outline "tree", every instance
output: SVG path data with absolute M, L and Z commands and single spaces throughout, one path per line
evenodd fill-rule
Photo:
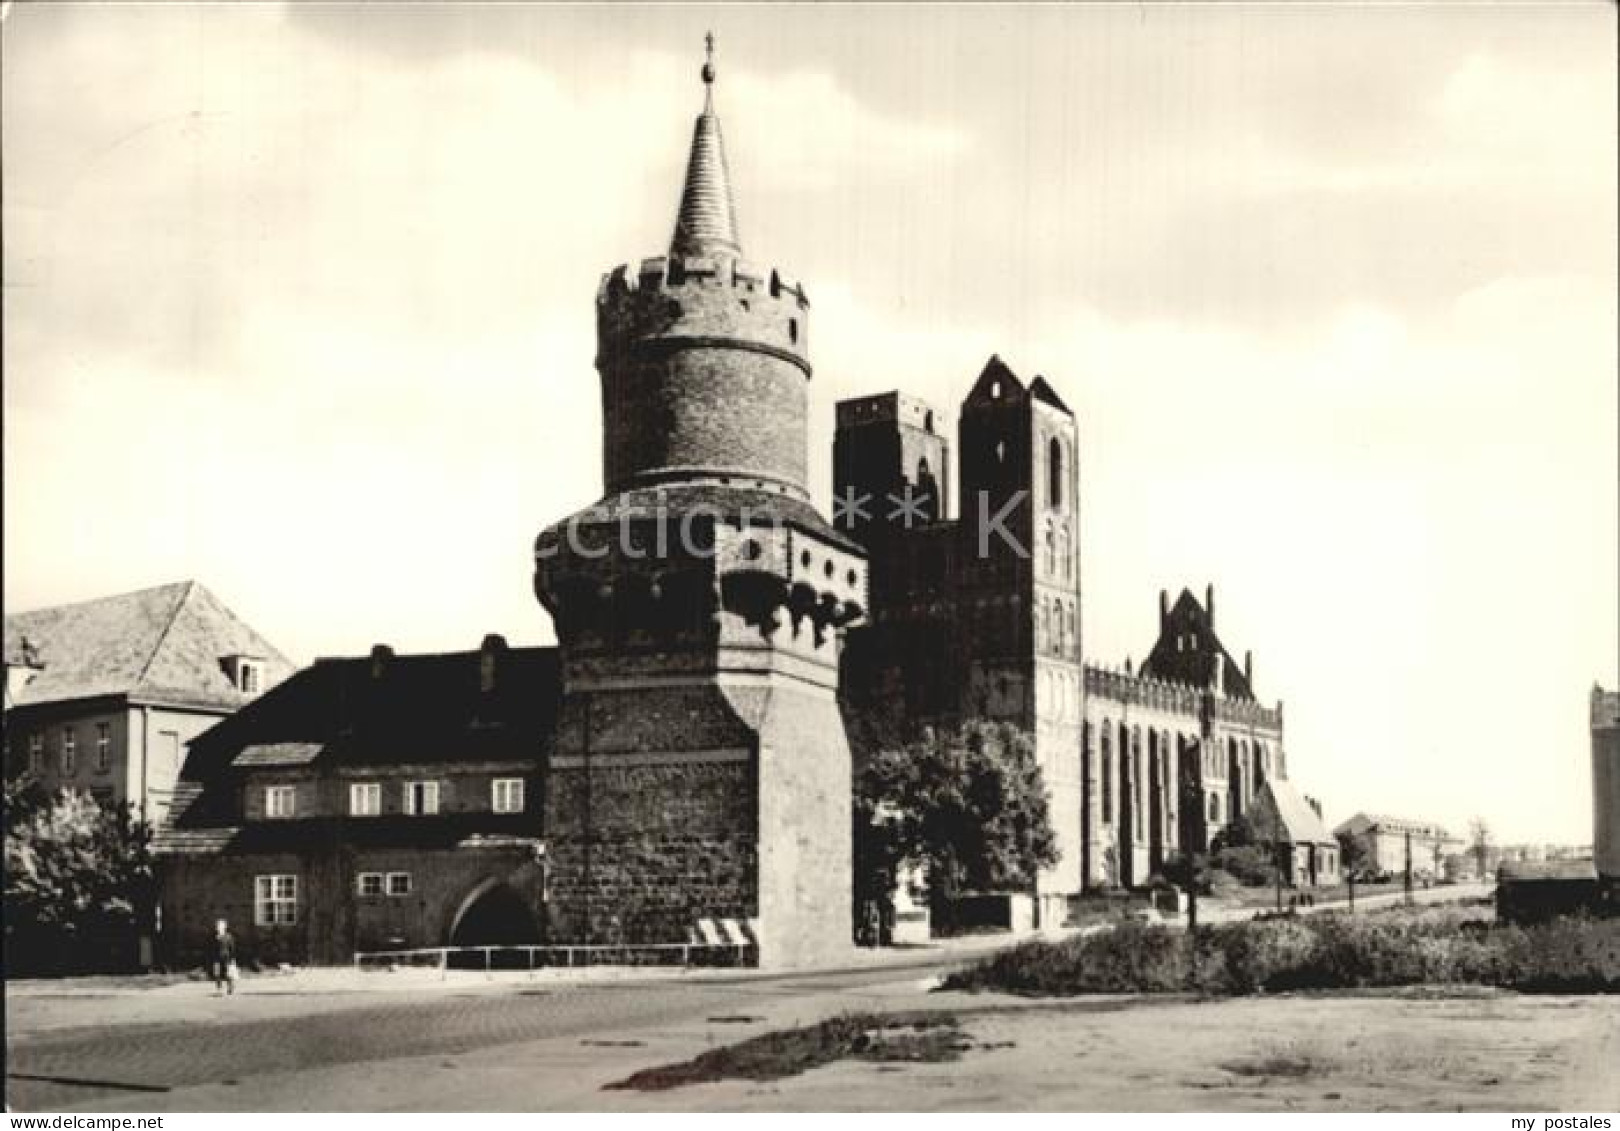
M 149 832 L 145 826 L 131 820 L 127 810 L 106 809 L 87 793 L 69 790 L 50 795 L 27 783 L 6 788 L 5 892 L 8 968 L 46 972 L 106 968 L 127 962 L 139 927 L 152 904 L 154 885 Z
M 1476 816 L 1469 823 L 1469 835 L 1470 851 L 1475 858 L 1478 877 L 1483 880 L 1489 876 L 1489 857 L 1492 844 L 1492 831 L 1483 816 Z
M 960 893 L 1020 891 L 1030 889 L 1040 868 L 1057 862 L 1056 840 L 1049 819 L 1047 794 L 1029 735 L 1010 725 L 973 721 L 953 730 L 927 730 L 911 742 L 885 744 L 861 757 L 855 784 L 855 850 L 857 899 L 886 899 L 901 872 L 912 866 L 922 871 L 931 902 L 948 920 L 953 899 Z
M 1339 847 L 1342 874 L 1348 878 L 1361 879 L 1368 855 L 1365 844 L 1362 840 L 1347 832 L 1340 832 L 1336 837 Z

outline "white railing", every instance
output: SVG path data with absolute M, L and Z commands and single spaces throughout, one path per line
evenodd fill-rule
M 660 944 L 518 944 L 436 947 L 354 952 L 354 966 L 358 969 L 381 964 L 422 965 L 438 969 L 446 977 L 452 955 L 480 956 L 485 974 L 496 969 L 493 959 L 495 954 L 521 954 L 530 975 L 542 968 L 571 968 L 589 966 L 748 966 L 754 950 L 753 943 L 668 943 Z

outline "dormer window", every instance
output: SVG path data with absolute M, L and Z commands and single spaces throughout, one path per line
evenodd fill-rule
M 229 679 L 237 690 L 245 694 L 256 695 L 263 689 L 263 664 L 259 658 L 238 654 L 224 657 L 223 666 Z

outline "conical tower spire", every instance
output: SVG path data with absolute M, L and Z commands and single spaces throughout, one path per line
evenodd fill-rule
M 735 215 L 719 122 L 713 110 L 712 90 L 715 74 L 713 63 L 713 36 L 711 32 L 706 37 L 706 60 L 701 72 L 705 87 L 705 105 L 695 124 L 693 139 L 677 221 L 670 251 L 672 256 L 690 257 L 741 256 L 741 251 L 736 232 Z

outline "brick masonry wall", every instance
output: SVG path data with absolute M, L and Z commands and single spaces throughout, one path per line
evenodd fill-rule
M 744 265 L 690 260 L 662 265 L 630 289 L 626 275 L 610 275 L 598 300 L 598 367 L 603 381 L 604 479 L 611 492 L 634 476 L 667 468 L 694 468 L 764 474 L 806 489 L 806 455 L 808 305 L 798 291 L 772 285 Z
M 340 964 L 351 961 L 356 950 L 399 949 L 448 945 L 458 915 L 480 891 L 495 883 L 507 884 L 532 907 L 538 928 L 544 932 L 543 871 L 531 853 L 522 848 L 464 849 L 356 849 L 342 845 L 314 846 L 296 853 L 169 856 L 160 861 L 163 927 L 159 942 L 159 959 L 172 966 L 191 967 L 206 964 L 212 953 L 213 922 L 222 917 L 229 921 L 243 963 Z M 298 922 L 270 927 L 255 925 L 255 876 L 277 874 L 298 876 Z M 411 892 L 408 896 L 359 897 L 356 887 L 360 872 L 403 872 L 411 875 Z

